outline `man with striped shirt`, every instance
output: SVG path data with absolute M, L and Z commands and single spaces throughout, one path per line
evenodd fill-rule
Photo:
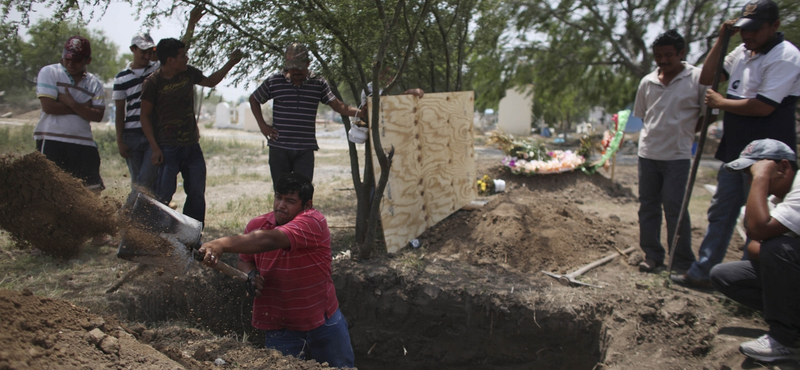
M 319 148 L 316 140 L 315 131 L 316 115 L 319 102 L 328 105 L 335 111 L 344 116 L 356 116 L 365 117 L 365 112 L 345 104 L 335 97 L 325 79 L 314 75 L 309 71 L 310 61 L 309 52 L 305 44 L 293 43 L 287 47 L 285 55 L 285 65 L 282 72 L 274 74 L 267 78 L 249 98 L 250 106 L 261 131 L 268 140 L 269 151 L 269 162 L 272 179 L 277 179 L 281 174 L 294 172 L 301 173 L 313 181 L 314 163 L 314 152 Z M 273 126 L 268 125 L 263 118 L 261 105 L 273 99 Z
M 153 187 L 157 174 L 157 166 L 142 166 L 146 159 L 145 154 L 150 146 L 142 130 L 140 121 L 142 84 L 147 77 L 161 65 L 157 62 L 150 61 L 155 53 L 155 43 L 148 33 L 137 33 L 132 39 L 130 48 L 134 60 L 122 71 L 117 74 L 114 81 L 114 89 L 112 95 L 116 105 L 116 129 L 118 150 L 121 156 L 126 160 L 131 177 L 132 185 L 138 184 L 149 191 L 154 191 Z M 140 171 L 143 167 L 146 171 Z
M 329 229 L 325 217 L 313 207 L 312 201 L 314 188 L 309 178 L 297 173 L 288 173 L 280 176 L 275 183 L 273 212 L 252 219 L 247 225 L 244 235 L 220 238 L 206 243 L 200 248 L 200 252 L 205 254 L 203 262 L 213 267 L 224 253 L 240 253 L 238 268 L 248 274 L 247 291 L 256 295 L 253 305 L 252 326 L 266 331 L 265 346 L 302 359 L 310 358 L 320 363 L 326 362 L 332 367 L 354 367 L 354 357 L 346 321 L 340 310 L 331 274 L 331 242 Z

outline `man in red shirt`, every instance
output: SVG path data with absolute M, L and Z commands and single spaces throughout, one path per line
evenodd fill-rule
M 205 254 L 204 263 L 213 267 L 224 253 L 240 253 L 238 268 L 249 275 L 248 290 L 255 294 L 252 321 L 253 326 L 266 331 L 265 346 L 302 359 L 310 358 L 322 363 L 326 362 L 332 367 L 354 367 L 354 356 L 350 341 L 347 322 L 340 311 L 331 274 L 331 261 L 330 234 L 326 218 L 312 206 L 313 186 L 308 178 L 298 173 L 287 173 L 280 176 L 275 184 L 273 212 L 252 219 L 248 224 L 243 235 L 220 238 L 206 243 L 199 250 Z

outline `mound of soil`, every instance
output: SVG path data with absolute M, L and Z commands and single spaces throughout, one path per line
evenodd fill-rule
M 0 227 L 10 232 L 13 237 L 26 241 L 35 247 L 50 255 L 67 258 L 77 254 L 81 245 L 90 238 L 97 235 L 117 233 L 116 210 L 120 207 L 108 198 L 101 198 L 96 194 L 84 188 L 81 181 L 64 172 L 39 152 L 33 152 L 21 157 L 11 156 L 0 157 L 0 199 L 5 199 L 0 206 Z
M 584 196 L 596 197 L 604 193 L 606 197 L 632 201 L 630 191 L 613 184 L 596 183 L 591 180 L 606 179 L 601 176 L 588 176 L 579 172 L 565 174 L 527 177 L 507 175 L 508 191 L 492 197 L 490 202 L 479 210 L 458 212 L 428 230 L 419 237 L 420 241 L 434 255 L 447 259 L 458 259 L 474 265 L 495 265 L 521 272 L 532 272 L 542 270 L 564 273 L 614 252 L 628 247 L 627 241 L 618 237 L 619 217 L 602 218 L 586 214 L 574 204 L 582 204 Z
M 0 369 L 55 369 L 82 368 L 95 369 L 106 368 L 165 369 L 216 369 L 214 361 L 219 359 L 242 368 L 273 369 L 313 369 L 328 368 L 313 362 L 306 362 L 290 357 L 284 357 L 274 350 L 258 349 L 229 337 L 220 338 L 199 330 L 167 326 L 151 331 L 140 325 L 127 328 L 109 316 L 105 318 L 88 313 L 86 309 L 61 300 L 35 296 L 29 291 L 18 292 L 0 289 Z

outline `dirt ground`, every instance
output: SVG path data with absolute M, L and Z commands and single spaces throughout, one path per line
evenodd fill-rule
M 665 285 L 666 272 L 640 273 L 634 263 L 640 254 L 616 259 L 585 274 L 581 280 L 604 288 L 564 287 L 540 271 L 565 274 L 597 259 L 638 244 L 636 161 L 633 155 L 619 157 L 612 182 L 610 171 L 589 175 L 579 172 L 529 177 L 512 176 L 499 168 L 500 152 L 478 145 L 478 174 L 506 180 L 507 192 L 482 198 L 489 202 L 479 210 L 460 210 L 419 236 L 421 247 L 362 261 L 353 261 L 341 253 L 352 246 L 352 190 L 347 190 L 348 164 L 317 162 L 315 200 L 339 200 L 321 204 L 333 227 L 334 253 L 334 279 L 342 310 L 348 321 L 358 369 L 381 369 L 800 369 L 798 362 L 768 365 L 752 362 L 737 352 L 738 343 L 763 335 L 767 327 L 760 315 L 729 301 L 717 293 Z M 56 259 L 33 250 L 4 246 L 0 270 L 0 346 L 0 369 L 151 368 L 200 369 L 213 368 L 298 369 L 317 368 L 321 365 L 284 357 L 258 346 L 260 335 L 249 326 L 250 304 L 239 285 L 215 271 L 193 264 L 185 274 L 176 275 L 148 267 L 113 292 L 105 293 L 107 287 L 135 265 L 115 258 L 115 247 L 83 248 L 69 259 Z M 710 197 L 701 185 L 713 183 L 717 165 L 712 161 L 701 166 L 691 208 L 694 250 L 699 246 L 706 224 L 704 213 Z M 232 184 L 210 185 L 207 191 L 209 204 L 233 204 L 239 195 L 267 190 L 271 184 L 253 179 Z M 346 148 L 337 127 L 321 128 L 319 158 L 345 156 Z M 262 153 L 237 162 L 236 172 L 263 173 L 267 159 Z M 227 175 L 224 157 L 209 157 L 209 177 Z M 232 232 L 226 225 L 208 225 L 205 240 Z M 735 234 L 726 259 L 739 259 L 742 240 Z M 233 133 L 206 129 L 202 134 L 224 139 Z M 235 256 L 224 256 L 232 264 Z

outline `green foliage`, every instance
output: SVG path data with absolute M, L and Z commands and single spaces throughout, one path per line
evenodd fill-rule
M 548 2 L 524 1 L 514 5 L 517 15 L 515 26 L 522 35 L 534 35 L 536 41 L 527 43 L 521 52 L 526 54 L 527 68 L 520 68 L 513 78 L 514 84 L 535 83 L 535 116 L 550 122 L 564 122 L 566 126 L 594 106 L 604 106 L 608 112 L 616 111 L 633 102 L 639 80 L 654 69 L 651 49 L 646 37 L 647 31 L 656 27 L 663 29 L 677 28 L 690 46 L 703 50 L 708 50 L 720 23 L 729 17 L 727 5 L 703 0 L 647 0 L 636 2 L 621 2 L 609 0 L 564 0 L 557 3 Z M 704 52 L 696 61 L 689 61 L 694 64 L 704 59 Z
M 0 155 L 11 153 L 27 153 L 33 151 L 35 148 L 35 143 L 33 137 L 34 125 L 12 126 L 4 126 L 6 125 L 0 127 Z

